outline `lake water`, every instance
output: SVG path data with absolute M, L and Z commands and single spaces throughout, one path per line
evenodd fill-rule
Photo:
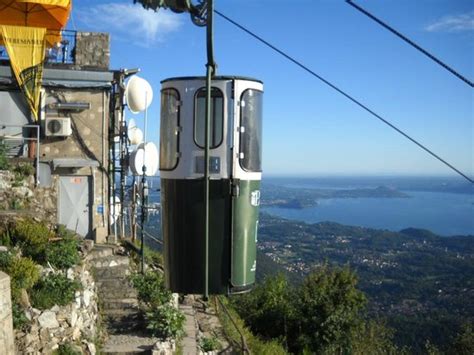
M 303 209 L 290 209 L 274 207 L 266 207 L 261 210 L 281 217 L 312 223 L 324 221 L 331 221 L 343 224 L 368 227 L 396 231 L 409 227 L 424 228 L 444 236 L 457 235 L 474 235 L 474 193 L 457 193 L 430 191 L 415 191 L 421 188 L 418 180 L 413 180 L 412 184 L 408 183 L 406 179 L 402 179 L 398 186 L 406 188 L 401 190 L 410 196 L 410 198 L 348 198 L 325 199 L 319 200 L 317 206 Z M 273 184 L 289 187 L 320 188 L 334 188 L 338 189 L 347 188 L 375 187 L 387 181 L 366 181 L 365 185 L 362 180 L 352 181 L 346 180 L 330 181 L 313 181 L 306 179 L 273 179 L 266 180 Z M 390 185 L 397 188 L 396 182 L 393 178 Z M 445 186 L 444 182 L 438 186 Z
M 474 235 L 474 191 L 472 185 L 461 180 L 450 178 L 432 178 L 424 177 L 420 178 L 392 177 L 348 178 L 344 177 L 336 178 L 264 178 L 263 183 L 298 188 L 348 189 L 361 188 L 374 188 L 381 185 L 393 187 L 408 194 L 411 198 L 344 198 L 319 200 L 317 206 L 300 210 L 271 207 L 262 207 L 261 210 L 281 217 L 312 223 L 328 221 L 351 225 L 398 231 L 405 228 L 412 227 L 427 229 L 442 236 L 461 235 Z M 151 202 L 159 202 L 159 193 L 152 191 Z M 153 190 L 159 187 L 159 178 L 153 179 Z M 448 191 L 462 191 L 457 193 L 453 193 Z

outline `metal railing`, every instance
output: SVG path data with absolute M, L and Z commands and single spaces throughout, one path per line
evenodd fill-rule
M 76 38 L 77 32 L 69 30 L 63 30 L 61 31 L 51 31 L 47 31 L 47 35 L 59 35 L 60 32 L 61 37 L 61 41 L 51 48 L 47 48 L 45 56 L 45 64 L 75 64 L 76 42 Z M 6 49 L 4 46 L 0 46 L 0 60 L 9 60 L 8 54 Z
M 221 296 L 217 296 L 213 297 L 215 300 L 215 308 L 217 313 L 222 323 L 224 321 L 222 317 L 226 317 L 229 321 L 232 326 L 236 331 L 240 340 L 240 342 L 234 337 L 229 334 L 226 334 L 228 339 L 234 346 L 239 347 L 242 354 L 252 354 L 248 346 L 244 335 L 242 331 L 236 322 L 231 313 L 224 302 L 222 301 Z M 227 327 L 224 327 L 224 332 L 227 333 L 225 329 Z M 221 308 L 224 312 L 220 312 Z
M 0 142 L 6 146 L 6 156 L 10 158 L 15 158 L 28 157 L 29 153 L 29 146 L 28 142 L 36 142 L 35 147 L 35 185 L 39 185 L 39 173 L 40 139 L 40 125 L 12 125 L 0 124 Z M 30 137 L 28 132 L 35 131 L 35 136 Z

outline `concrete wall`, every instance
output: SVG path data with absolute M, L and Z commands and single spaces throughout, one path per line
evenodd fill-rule
M 11 355 L 15 354 L 13 329 L 12 314 L 11 296 L 10 287 L 10 279 L 8 275 L 0 271 L 0 350 L 1 354 L 7 355 Z
M 75 65 L 79 67 L 92 67 L 104 70 L 108 70 L 110 62 L 110 54 L 109 33 L 78 32 L 76 36 L 75 59 Z

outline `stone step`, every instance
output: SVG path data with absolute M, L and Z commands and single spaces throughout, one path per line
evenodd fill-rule
M 125 309 L 123 310 L 131 309 L 138 310 L 138 300 L 135 298 L 108 298 L 103 300 L 101 303 L 103 311 L 107 312 L 107 310 Z
M 94 247 L 89 254 L 89 258 L 93 259 L 97 259 L 113 255 L 114 251 L 114 248 L 109 246 L 95 245 Z
M 143 314 L 135 310 L 106 310 L 103 314 L 107 327 L 109 334 L 127 334 L 138 330 L 142 330 L 145 326 Z
M 116 355 L 133 355 L 138 354 L 143 355 L 152 354 L 152 349 L 154 345 L 159 339 L 149 337 L 142 335 L 111 335 L 108 339 L 101 350 L 101 354 Z
M 127 277 L 123 277 L 125 278 L 109 278 L 97 279 L 96 284 L 99 289 L 99 291 L 104 290 L 113 290 L 118 289 L 118 290 L 126 288 L 129 289 L 133 289 L 133 285 Z
M 106 291 L 108 290 L 98 292 L 99 298 L 102 302 L 104 302 L 110 300 L 115 300 L 133 298 L 137 296 L 136 290 L 132 289 L 124 289 L 126 288 L 119 290 L 115 290 L 114 292 Z
M 130 275 L 129 265 L 117 265 L 119 266 L 109 267 L 104 267 L 94 268 L 94 276 L 96 280 L 98 280 L 106 278 L 121 278 L 128 277 L 128 275 Z
M 93 267 L 98 268 L 109 268 L 116 267 L 122 265 L 126 265 L 128 266 L 130 262 L 128 257 L 124 256 L 112 255 L 104 257 L 103 257 L 91 260 L 91 263 Z

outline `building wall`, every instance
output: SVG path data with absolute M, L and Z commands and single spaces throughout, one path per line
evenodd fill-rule
M 45 117 L 67 117 L 71 118 L 72 135 L 68 137 L 42 137 L 40 151 L 40 158 L 42 162 L 50 162 L 52 176 L 65 176 L 71 175 L 92 176 L 93 199 L 91 208 L 92 212 L 92 229 L 99 227 L 107 227 L 108 169 L 108 146 L 109 92 L 103 89 L 68 89 L 46 88 L 45 99 Z M 99 162 L 99 167 L 85 167 L 76 169 L 68 168 L 58 168 L 54 170 L 52 162 L 57 158 L 64 158 L 71 159 L 78 158 L 92 160 Z M 84 102 L 90 104 L 90 109 L 78 112 L 52 110 L 47 108 L 50 103 L 60 102 Z M 52 181 L 57 184 L 57 180 Z

